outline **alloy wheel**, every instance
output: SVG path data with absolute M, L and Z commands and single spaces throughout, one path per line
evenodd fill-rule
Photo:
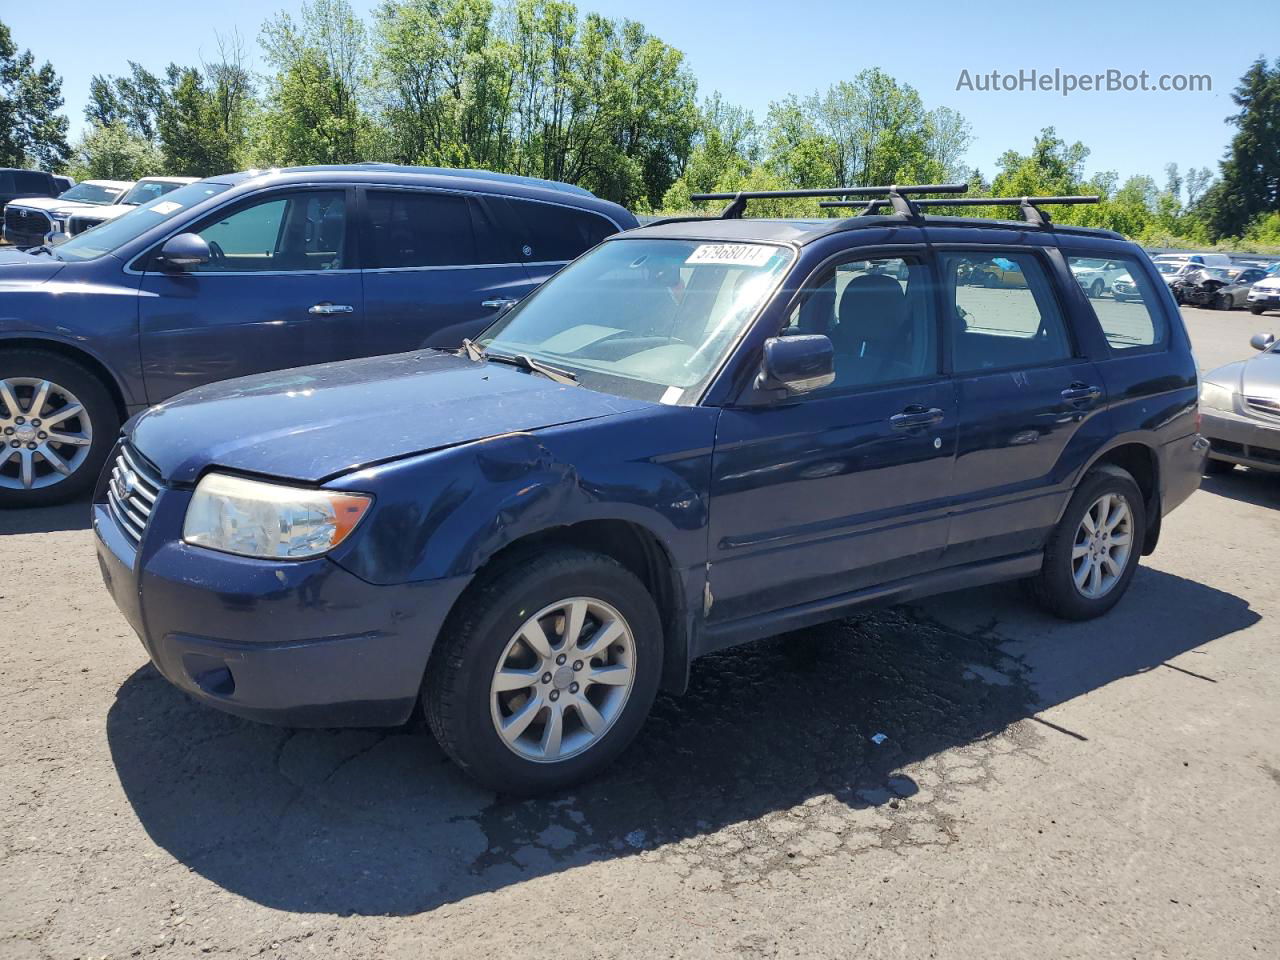
M 10 377 L 0 380 L 0 474 L 0 488 L 26 490 L 52 486 L 71 476 L 87 459 L 92 443 L 92 424 L 84 406 L 71 391 L 52 381 L 38 378 Z
M 492 721 L 502 742 L 520 757 L 537 762 L 557 762 L 579 754 L 601 740 L 622 713 L 634 684 L 636 672 L 636 645 L 629 625 L 616 608 L 596 598 L 574 597 L 552 603 L 528 618 L 506 645 L 493 674 L 490 695 Z
M 1077 590 L 1087 599 L 1098 599 L 1109 593 L 1120 580 L 1129 561 L 1132 549 L 1133 516 L 1128 500 L 1120 494 L 1107 493 L 1100 496 L 1084 514 L 1074 540 L 1071 558 L 1073 578 Z

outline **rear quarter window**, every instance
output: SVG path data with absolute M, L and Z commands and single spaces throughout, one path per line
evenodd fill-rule
M 1157 289 L 1141 263 L 1133 256 L 1108 257 L 1104 260 L 1110 269 L 1100 270 L 1094 266 L 1102 258 L 1068 256 L 1068 265 L 1090 302 L 1110 348 L 1116 352 L 1157 348 L 1166 342 L 1168 330 L 1164 315 L 1156 305 Z
M 510 203 L 521 229 L 521 246 L 529 248 L 528 252 L 522 251 L 525 259 L 537 262 L 555 262 L 572 260 L 618 230 L 611 221 L 595 213 L 550 203 L 511 199 Z

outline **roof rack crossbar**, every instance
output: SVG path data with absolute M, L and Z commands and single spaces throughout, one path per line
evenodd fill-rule
M 919 217 L 915 201 L 908 200 L 907 195 L 933 193 L 959 194 L 967 191 L 968 183 L 872 186 L 804 189 L 746 191 L 694 194 L 689 197 L 691 201 L 729 200 L 728 204 L 719 215 L 721 219 L 740 219 L 749 200 L 787 198 L 848 197 L 870 197 L 885 198 L 879 202 L 892 205 L 896 213 L 909 217 Z
M 1101 197 L 1096 195 L 1076 196 L 1026 197 L 972 197 L 925 199 L 913 201 L 916 207 L 975 206 L 1018 206 L 1026 222 L 1039 226 L 1052 227 L 1052 222 L 1047 213 L 1039 208 L 1042 204 L 1080 204 L 1100 202 Z M 857 216 L 870 214 L 890 204 L 887 199 L 874 199 L 866 202 L 840 201 L 825 201 L 818 203 L 821 208 L 832 208 L 861 207 Z

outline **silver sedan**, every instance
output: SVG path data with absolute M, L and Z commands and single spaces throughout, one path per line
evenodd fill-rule
M 1200 395 L 1201 433 L 1212 442 L 1205 471 L 1224 474 L 1239 465 L 1257 469 L 1280 472 L 1280 341 L 1271 333 L 1258 333 L 1251 340 L 1251 345 L 1261 352 L 1258 356 L 1224 365 L 1203 375 Z

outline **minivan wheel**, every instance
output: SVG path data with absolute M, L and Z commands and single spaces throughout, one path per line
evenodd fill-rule
M 69 501 L 92 488 L 119 431 L 119 416 L 109 392 L 97 377 L 73 360 L 39 350 L 0 351 L 0 463 L 0 507 L 44 506 Z
M 458 765 L 486 786 L 503 793 L 530 794 L 561 788 L 596 774 L 610 764 L 638 733 L 656 695 L 662 668 L 663 644 L 661 621 L 652 597 L 635 576 L 610 557 L 565 547 L 527 558 L 472 586 L 450 618 L 430 663 L 423 692 L 424 712 L 439 744 Z
M 1146 529 L 1145 507 L 1140 490 L 1130 474 L 1114 465 L 1101 465 L 1085 476 L 1048 541 L 1041 573 L 1031 583 L 1033 594 L 1047 610 L 1065 619 L 1084 620 L 1099 616 L 1112 608 L 1122 597 L 1136 571 Z

